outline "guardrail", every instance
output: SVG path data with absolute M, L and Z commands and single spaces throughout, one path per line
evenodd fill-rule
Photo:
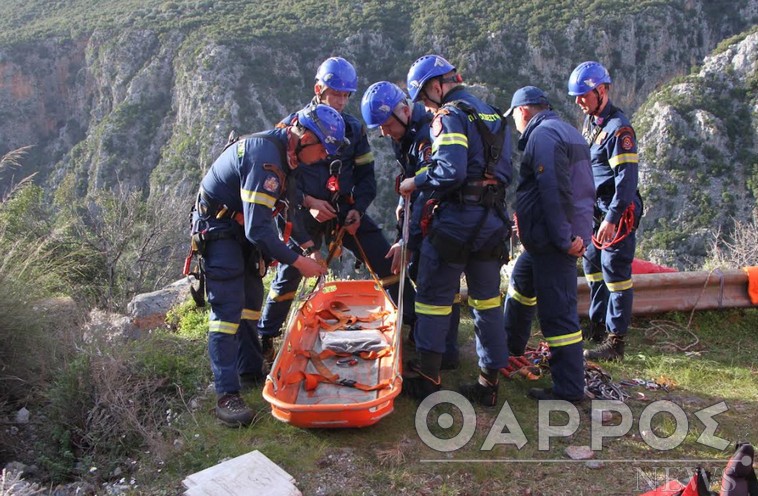
M 644 315 L 662 313 L 673 311 L 684 311 L 729 308 L 753 307 L 748 294 L 748 276 L 744 270 L 722 270 L 717 269 L 710 272 L 679 272 L 633 275 L 634 298 L 633 307 L 633 315 Z M 589 289 L 584 277 L 579 277 L 578 282 L 578 310 L 580 315 L 587 315 L 589 304 Z
M 753 306 L 748 294 L 748 276 L 744 270 L 721 270 L 717 269 L 710 272 L 677 272 L 633 275 L 634 298 L 633 315 L 649 315 L 669 312 L 729 308 L 745 308 Z M 577 281 L 578 287 L 578 310 L 580 317 L 588 314 L 590 296 L 585 277 L 579 277 Z M 464 304 L 467 299 L 467 290 L 463 280 L 460 293 Z

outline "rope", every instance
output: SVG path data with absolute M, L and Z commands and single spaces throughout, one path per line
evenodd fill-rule
M 634 216 L 635 208 L 634 203 L 630 203 L 622 215 L 622 216 L 617 225 L 616 231 L 612 239 L 607 242 L 600 240 L 593 234 L 592 239 L 593 245 L 598 249 L 602 250 L 613 246 L 619 243 L 629 235 L 634 229 Z
M 613 382 L 612 377 L 599 366 L 585 362 L 585 391 L 594 399 L 625 401 L 630 395 L 623 390 L 621 384 Z
M 361 256 L 372 278 L 375 282 L 379 288 L 383 288 L 382 282 L 371 266 L 364 250 L 357 236 L 353 234 L 353 237 L 359 250 Z

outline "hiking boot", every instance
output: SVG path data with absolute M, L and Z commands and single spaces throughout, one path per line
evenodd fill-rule
M 402 394 L 410 397 L 418 401 L 422 401 L 428 396 L 440 390 L 440 380 L 435 381 L 428 377 L 415 371 L 410 371 L 402 376 L 403 379 Z
M 557 396 L 553 392 L 552 388 L 530 388 L 527 393 L 529 397 L 539 401 L 546 400 L 559 400 L 568 401 L 574 404 L 579 404 L 583 403 L 586 398 L 585 396 L 578 398 L 574 399 L 570 399 Z
M 588 360 L 611 361 L 622 360 L 624 356 L 624 335 L 608 334 L 606 340 L 599 346 L 591 350 L 584 350 L 584 358 Z
M 483 406 L 490 407 L 497 405 L 498 387 L 498 381 L 491 382 L 481 375 L 480 375 L 476 383 L 464 384 L 459 387 L 459 393 L 471 401 L 475 402 Z
M 586 340 L 598 343 L 602 343 L 606 338 L 608 334 L 605 322 L 601 321 L 600 322 L 590 321 L 588 325 L 587 329 L 582 331 L 583 339 Z
M 408 361 L 406 365 L 406 373 L 403 374 L 403 393 L 410 396 L 419 401 L 421 401 L 431 394 L 440 390 L 441 381 L 439 372 L 441 367 L 442 354 L 419 350 L 417 359 Z
M 216 417 L 225 425 L 231 427 L 247 426 L 254 420 L 254 412 L 246 405 L 244 401 L 238 393 L 227 393 L 220 397 L 217 403 L 215 410 Z

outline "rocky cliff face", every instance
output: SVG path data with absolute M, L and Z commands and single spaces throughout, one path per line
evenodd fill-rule
M 659 262 L 698 267 L 718 234 L 728 236 L 736 220 L 745 222 L 757 214 L 756 203 L 758 194 L 758 29 L 751 34 L 734 41 L 707 58 L 697 72 L 668 84 L 651 96 L 635 117 L 641 150 L 640 178 L 647 207 L 641 235 L 643 249 L 648 248 Z
M 316 67 L 328 55 L 339 54 L 355 62 L 360 78 L 359 92 L 380 78 L 403 82 L 408 65 L 420 54 L 436 51 L 448 56 L 483 96 L 504 109 L 513 90 L 526 84 L 537 84 L 548 90 L 556 107 L 577 124 L 580 116 L 565 92 L 565 81 L 572 68 L 583 59 L 602 59 L 614 76 L 614 101 L 631 114 L 646 101 L 653 90 L 695 66 L 722 40 L 758 23 L 758 0 L 733 0 L 725 10 L 710 0 L 677 0 L 637 9 L 620 17 L 614 11 L 593 6 L 590 12 L 577 12 L 575 7 L 558 6 L 549 14 L 571 18 L 552 29 L 523 28 L 507 19 L 492 20 L 484 37 L 480 31 L 476 43 L 465 44 L 467 33 L 458 31 L 455 16 L 433 23 L 420 22 L 423 6 L 411 6 L 417 16 L 397 16 L 398 29 L 391 34 L 363 29 L 343 39 L 317 40 L 320 34 L 284 33 L 250 42 L 224 41 L 210 29 L 181 30 L 140 28 L 98 29 L 72 39 L 45 39 L 0 47 L 0 141 L 0 153 L 29 144 L 37 145 L 26 163 L 53 187 L 66 178 L 73 179 L 80 194 L 121 185 L 158 195 L 169 189 L 192 192 L 203 173 L 221 149 L 231 128 L 243 132 L 265 129 L 309 100 Z M 704 113 L 699 127 L 677 125 L 674 110 L 669 111 L 671 124 L 656 124 L 656 129 L 665 129 L 672 139 L 643 154 L 649 213 L 645 223 L 651 228 L 671 210 L 658 204 L 688 197 L 684 188 L 669 196 L 656 196 L 658 163 L 654 160 L 666 146 L 691 160 L 687 147 L 676 147 L 676 140 L 701 140 L 714 128 Z M 395 172 L 388 142 L 372 136 L 381 188 L 373 214 L 390 225 L 395 197 L 389 182 Z M 347 111 L 359 115 L 360 93 L 354 97 Z M 735 144 L 725 134 L 721 145 L 712 145 L 717 151 Z M 642 148 L 652 149 L 652 135 L 645 133 Z M 735 195 L 735 204 L 747 197 Z

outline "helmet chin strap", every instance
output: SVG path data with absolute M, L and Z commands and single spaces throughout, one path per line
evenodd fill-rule
M 298 167 L 299 163 L 298 155 L 301 147 L 300 143 L 300 139 L 302 135 L 302 131 L 298 130 L 296 125 L 286 127 L 288 145 L 287 148 L 287 159 L 290 170 L 294 170 Z
M 591 113 L 591 115 L 595 116 L 599 115 L 601 110 L 602 110 L 602 105 L 603 101 L 599 91 L 598 92 L 598 88 L 594 88 L 593 91 L 596 95 L 597 102 L 595 108 Z
M 396 114 L 394 110 L 393 110 L 391 114 L 392 119 L 393 118 L 403 126 L 404 130 L 404 134 L 406 133 L 409 127 L 410 117 L 408 118 L 407 122 L 403 120 L 400 116 Z
M 435 104 L 438 108 L 442 108 L 442 98 L 444 97 L 444 93 L 442 89 L 442 77 L 438 77 L 428 82 L 430 83 L 435 80 L 440 80 L 441 96 L 440 101 L 433 99 L 425 89 L 422 89 L 421 92 L 426 98 L 428 100 Z

